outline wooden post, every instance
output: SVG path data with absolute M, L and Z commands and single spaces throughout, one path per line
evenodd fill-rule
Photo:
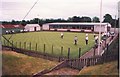
M 36 47 L 35 51 L 37 51 L 37 44 L 36 42 Z
M 59 55 L 59 63 L 61 58 Z
M 106 46 L 106 40 L 108 39 L 105 39 L 105 48 Z
M 77 66 L 77 62 L 75 58 L 74 68 L 75 67 Z
M 90 66 L 90 58 L 87 58 L 87 66 Z
M 86 58 L 82 60 L 84 60 L 84 66 L 87 66 L 87 59 Z
M 19 45 L 20 49 L 21 47 L 21 42 L 19 42 L 20 47 Z
M 16 43 L 16 49 L 17 47 L 17 41 Z
M 13 39 L 12 41 L 12 51 L 13 49 Z
M 93 53 L 93 57 L 95 57 L 95 53 L 96 47 L 94 45 L 93 49 L 94 49 Z
M 80 58 L 81 54 L 81 48 L 79 48 L 79 57 L 77 58 Z
M 24 49 L 26 49 L 26 42 L 24 42 Z
M 31 51 L 31 41 L 29 45 L 30 49 Z
M 68 61 L 70 57 L 70 48 L 68 48 Z
M 72 67 L 72 59 L 71 61 L 71 69 Z
M 108 47 L 109 45 L 107 43 L 107 53 L 108 51 Z
M 12 48 L 13 46 L 13 40 L 11 42 L 12 44 Z
M 52 46 L 52 55 L 53 53 L 53 44 Z
M 61 47 L 61 56 L 63 56 L 63 47 Z
M 4 42 L 4 44 L 6 47 L 5 43 L 5 39 Z
M 43 49 L 45 55 L 45 43 L 44 45 L 44 51 Z
M 80 69 L 79 65 L 80 67 L 80 58 L 78 61 L 78 67 L 77 65 L 78 69 Z
M 7 40 L 7 46 L 9 46 L 9 42 Z

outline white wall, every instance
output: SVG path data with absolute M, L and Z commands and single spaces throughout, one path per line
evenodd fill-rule
M 43 24 L 42 29 L 45 30 L 49 30 L 49 24 Z
M 29 26 L 29 24 L 25 26 L 25 30 L 30 31 L 35 31 L 34 29 L 36 26 L 36 31 L 38 31 L 39 31 L 41 27 L 38 25 L 33 25 L 35 24 L 31 25 L 31 23 Z
M 100 26 L 99 25 L 95 25 L 94 28 L 94 32 L 99 32 L 100 28 Z M 101 32 L 106 32 L 107 30 L 106 26 L 101 26 Z
M 42 27 L 37 27 L 36 29 L 38 32 L 41 28 Z

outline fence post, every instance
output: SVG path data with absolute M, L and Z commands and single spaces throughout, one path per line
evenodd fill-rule
M 63 47 L 61 47 L 61 53 L 59 57 L 59 63 L 61 59 L 63 54 Z
M 68 48 L 68 61 L 70 57 L 70 48 Z
M 26 49 L 26 42 L 24 42 L 24 49 Z
M 5 39 L 4 42 L 4 46 L 6 46 L 5 43 Z
M 17 41 L 16 43 L 16 49 L 17 47 Z
M 44 55 L 45 53 L 45 43 L 44 45 Z
M 53 53 L 53 44 L 52 46 L 52 55 Z
M 81 48 L 79 48 L 79 59 L 81 55 Z
M 95 57 L 95 53 L 96 47 L 94 45 L 93 49 L 94 49 L 93 53 L 93 57 Z
M 71 69 L 73 65 L 72 62 L 74 60 L 69 61 L 71 62 L 70 66 L 71 64 Z
M 12 51 L 13 49 L 13 39 L 12 41 Z
M 61 57 L 59 55 L 59 63 L 61 61 Z
M 107 43 L 107 53 L 108 51 L 108 47 L 109 45 Z
M 29 45 L 30 49 L 31 51 L 31 41 Z
M 35 51 L 37 51 L 37 44 L 36 42 L 36 47 Z
M 105 39 L 105 48 L 106 46 L 106 40 L 108 39 Z
M 63 47 L 61 47 L 61 56 L 63 56 Z
M 108 43 L 106 46 L 106 52 L 103 52 L 106 54 L 103 56 L 107 55 L 108 51 Z
M 7 40 L 7 46 L 9 46 L 9 42 Z
M 90 58 L 87 58 L 87 66 L 90 66 Z
M 20 47 L 19 45 L 20 49 L 21 47 L 21 42 L 19 42 Z

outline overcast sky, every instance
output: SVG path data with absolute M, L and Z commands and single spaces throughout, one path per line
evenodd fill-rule
M 57 19 L 58 18 L 62 18 L 67 19 L 68 17 L 77 16 L 87 16 L 91 17 L 91 18 L 95 16 L 99 17 L 100 15 L 100 0 L 39 0 L 38 2 L 25 19 L 25 20 L 29 20 L 34 18 L 37 17 L 45 19 L 46 18 L 53 18 Z M 9 21 L 13 19 L 16 20 L 22 20 L 24 16 L 25 16 L 28 11 L 33 5 L 36 1 L 37 0 L 1 0 L 0 5 L 3 5 L 1 6 L 0 7 L 0 20 L 4 20 Z M 103 0 L 102 12 L 102 16 L 103 16 L 108 13 L 112 15 L 113 18 L 115 18 L 115 15 L 119 15 L 117 14 L 118 12 L 117 8 L 118 4 L 118 1 L 120 0 Z

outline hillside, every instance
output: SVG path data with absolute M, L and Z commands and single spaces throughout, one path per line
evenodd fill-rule
M 59 63 L 57 62 L 55 62 L 39 58 L 36 58 L 32 57 L 22 54 L 11 51 L 3 51 L 2 55 L 3 59 L 2 57 L 3 62 L 2 60 L 3 75 L 31 75 L 40 71 L 45 70 L 43 69 L 48 69 L 56 65 L 57 64 Z
M 99 65 L 87 67 L 82 69 L 79 73 L 79 75 L 118 75 L 118 71 L 117 66 L 118 62 L 117 61 L 113 61 L 113 62 L 106 63 Z

